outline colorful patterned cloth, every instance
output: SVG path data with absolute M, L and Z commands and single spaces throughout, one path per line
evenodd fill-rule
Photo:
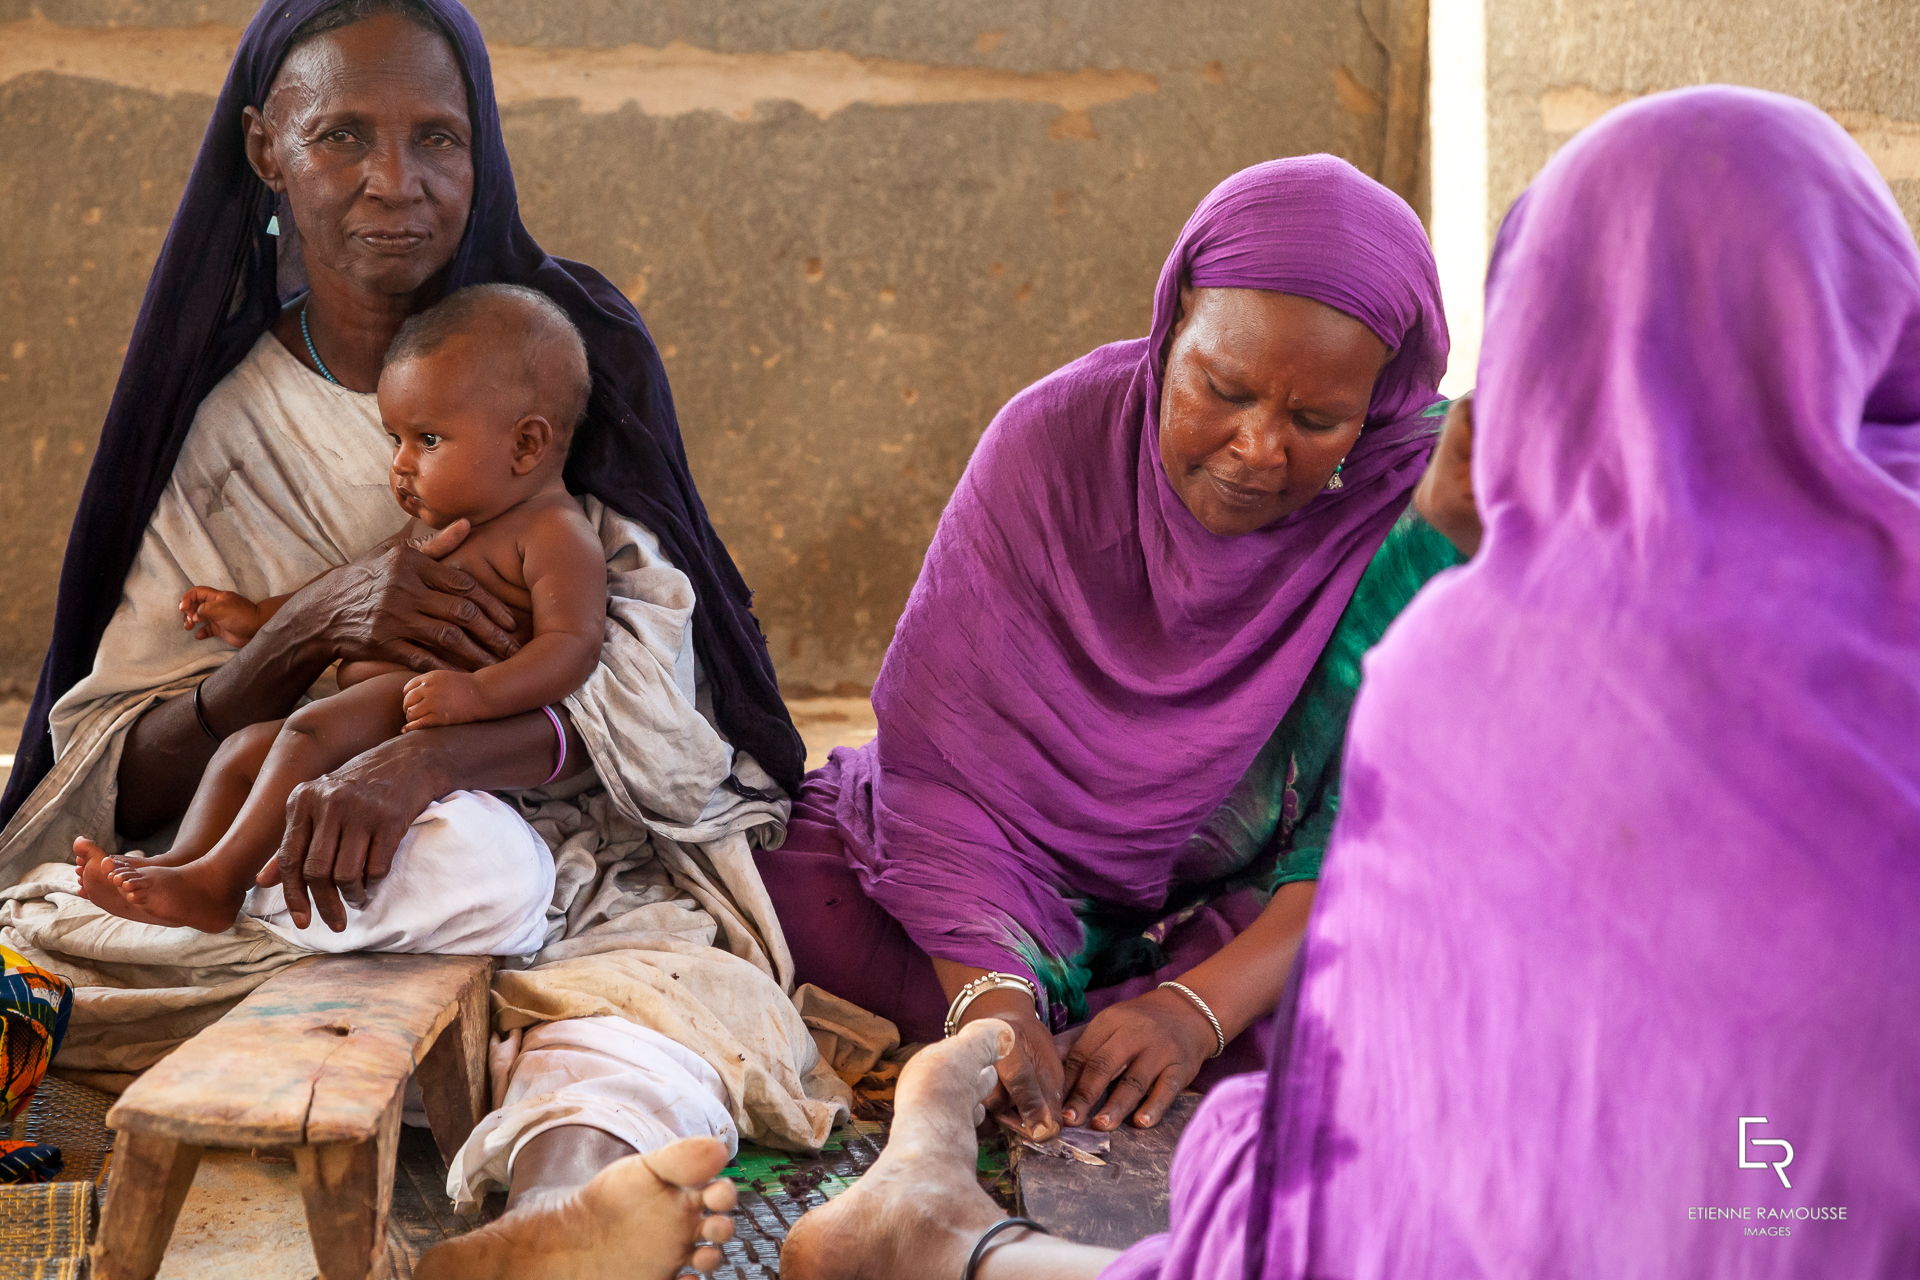
M 32 964 L 13 950 L 0 946 L 0 1116 L 9 1124 L 29 1105 L 63 1039 L 72 1004 L 72 989 L 64 979 Z M 62 1158 L 59 1149 L 41 1142 L 0 1139 L 0 1183 L 37 1183 L 51 1180 L 61 1170 Z

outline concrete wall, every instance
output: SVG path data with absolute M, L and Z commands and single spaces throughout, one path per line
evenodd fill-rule
M 1489 211 L 1495 222 L 1557 146 L 1607 110 L 1638 95 L 1705 82 L 1729 82 L 1794 94 L 1818 104 L 1846 127 L 1881 168 L 1912 225 L 1920 226 L 1920 4 L 1915 0 L 1485 0 L 1488 33 Z
M 1152 280 L 1186 213 L 1214 182 L 1241 166 L 1282 154 L 1329 149 L 1377 172 L 1389 115 L 1385 32 L 1401 17 L 1391 0 L 1050 0 L 663 0 L 472 0 L 493 49 L 526 221 L 550 251 L 597 265 L 638 303 L 664 349 L 696 473 L 715 519 L 751 582 L 789 690 L 827 690 L 870 682 L 945 498 L 993 411 L 1025 383 L 1097 344 L 1145 332 Z M 29 683 L 43 648 L 64 535 L 141 291 L 250 0 L 0 2 L 0 428 L 0 666 L 0 687 Z

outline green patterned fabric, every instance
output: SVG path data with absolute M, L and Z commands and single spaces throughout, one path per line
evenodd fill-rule
M 1072 957 L 1053 957 L 1023 946 L 1021 955 L 1072 1023 L 1087 1016 L 1087 993 L 1156 971 L 1171 958 L 1162 943 L 1183 918 L 1208 901 L 1251 888 L 1267 894 L 1286 882 L 1317 879 L 1339 806 L 1340 766 L 1347 723 L 1360 684 L 1362 659 L 1421 588 L 1436 574 L 1464 559 L 1440 533 L 1410 509 L 1396 523 L 1371 562 L 1300 694 L 1244 777 L 1193 838 L 1181 859 L 1194 887 L 1171 903 L 1167 919 L 1145 920 L 1089 899 L 1074 904 L 1082 923 L 1084 946 Z
M 1277 798 L 1274 824 L 1267 838 L 1276 842 L 1277 861 L 1268 888 L 1292 881 L 1317 879 L 1339 804 L 1339 770 L 1347 723 L 1361 681 L 1361 661 L 1418 592 L 1436 573 L 1461 563 L 1464 557 L 1435 529 L 1410 510 L 1397 523 L 1370 564 L 1306 685 L 1262 754 L 1270 787 Z

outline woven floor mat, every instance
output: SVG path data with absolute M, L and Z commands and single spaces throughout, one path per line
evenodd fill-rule
M 713 1274 L 715 1280 L 778 1280 L 779 1247 L 798 1218 L 849 1188 L 878 1159 L 888 1126 L 880 1121 L 858 1120 L 836 1132 L 819 1155 L 791 1154 L 743 1144 L 739 1157 L 722 1173 L 735 1182 L 739 1200 L 734 1239 L 723 1247 L 724 1262 Z M 1007 1208 L 1012 1198 L 1005 1141 L 992 1141 L 982 1148 L 977 1172 L 982 1186 Z
M 17 1119 L 7 1137 L 55 1144 L 63 1153 L 63 1170 L 54 1181 L 42 1184 L 0 1185 L 0 1280 L 76 1280 L 84 1274 L 86 1253 L 96 1218 L 113 1138 L 104 1121 L 114 1097 L 88 1087 L 49 1077 L 37 1091 L 25 1117 Z

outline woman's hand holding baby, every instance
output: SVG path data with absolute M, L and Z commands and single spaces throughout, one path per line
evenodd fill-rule
M 301 590 L 288 602 L 315 619 L 313 630 L 333 658 L 387 662 L 421 671 L 482 668 L 512 654 L 519 646 L 510 633 L 514 620 L 511 611 L 464 570 L 440 562 L 468 536 L 469 522 L 460 519 L 417 545 L 399 537 L 328 573 Z

